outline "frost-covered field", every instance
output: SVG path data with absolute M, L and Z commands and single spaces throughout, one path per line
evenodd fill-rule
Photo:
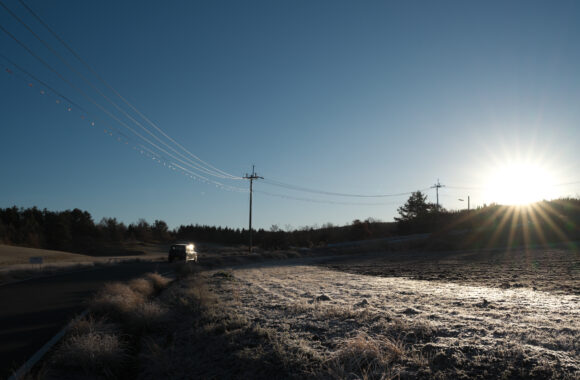
M 233 270 L 232 276 L 208 275 L 209 290 L 218 296 L 223 308 L 249 322 L 254 328 L 265 329 L 270 339 L 282 345 L 303 364 L 302 372 L 335 377 L 384 377 L 496 378 L 579 378 L 580 371 L 580 297 L 576 295 L 561 295 L 525 288 L 503 288 L 465 285 L 455 283 L 353 274 L 312 266 L 286 266 Z
M 580 379 L 580 302 L 577 251 L 501 253 L 489 252 L 475 255 L 463 252 L 446 254 L 385 252 L 370 255 L 297 258 L 256 263 L 251 266 L 206 270 L 196 265 L 182 264 L 176 266 L 177 281 L 172 282 L 149 274 L 148 279 L 164 285 L 154 292 L 143 278 L 124 284 L 111 284 L 93 301 L 92 314 L 80 323 L 82 336 L 73 332 L 67 341 L 81 344 L 82 351 L 64 343 L 38 372 L 38 378 L 75 378 L 75 373 L 94 374 L 95 378 L 182 379 L 188 378 L 319 379 Z M 79 351 L 87 360 L 75 360 Z

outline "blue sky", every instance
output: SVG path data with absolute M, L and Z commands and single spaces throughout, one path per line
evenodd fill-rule
M 95 2 L 24 0 L 59 35 L 122 96 L 181 146 L 218 169 L 239 177 L 250 171 L 253 163 L 264 180 L 255 182 L 254 226 L 268 228 L 272 225 L 299 227 L 329 222 L 340 225 L 370 217 L 390 222 L 408 196 L 365 198 L 302 192 L 274 186 L 271 181 L 328 192 L 367 195 L 397 194 L 431 187 L 438 179 L 448 187 L 440 189 L 440 203 L 449 210 L 467 207 L 457 199 L 470 196 L 472 206 L 502 201 L 501 192 L 537 191 L 535 184 L 511 191 L 504 180 L 494 192 L 486 190 L 495 174 L 510 164 L 529 164 L 535 183 L 549 184 L 540 197 L 579 196 L 580 184 L 561 184 L 580 181 L 580 106 L 580 46 L 579 3 L 574 1 L 446 2 L 248 1 L 119 2 L 106 0 Z M 97 222 L 106 215 L 129 223 L 141 218 L 166 220 L 171 227 L 192 223 L 238 227 L 247 227 L 248 193 L 217 187 L 166 167 L 176 161 L 142 141 L 118 120 L 144 135 L 148 135 L 94 90 L 98 89 L 174 150 L 187 154 L 148 125 L 58 42 L 17 0 L 1 0 L 69 63 L 67 67 L 1 6 L 0 24 L 59 74 L 46 67 L 4 32 L 0 30 L 0 126 L 2 133 L 0 207 L 19 206 L 63 210 L 77 207 L 89 211 Z M 207 177 L 230 187 L 248 189 L 248 181 Z M 157 152 L 162 164 L 133 148 L 143 145 Z M 13 62 L 50 86 L 50 90 L 19 70 Z M 117 117 L 116 121 L 91 102 L 83 93 Z M 435 190 L 428 190 L 429 201 L 435 201 Z M 90 79 L 89 86 L 75 71 Z

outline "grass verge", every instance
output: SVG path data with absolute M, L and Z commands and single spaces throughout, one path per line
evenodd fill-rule
M 169 285 L 170 279 L 155 273 L 151 273 L 127 283 L 108 283 L 90 301 L 88 315 L 74 324 L 59 344 L 49 355 L 39 370 L 30 377 L 41 379 L 73 379 L 77 378 L 112 379 L 132 377 L 136 367 L 136 356 L 140 349 L 139 345 L 141 337 L 153 331 L 160 329 L 167 320 L 167 309 L 156 300 L 157 295 Z

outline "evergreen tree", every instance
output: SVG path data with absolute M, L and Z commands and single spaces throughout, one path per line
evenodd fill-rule
M 395 217 L 396 222 L 407 222 L 415 220 L 423 217 L 427 215 L 431 212 L 435 210 L 436 206 L 426 201 L 427 195 L 424 195 L 421 191 L 417 191 L 412 193 L 406 203 L 397 210 L 400 216 L 401 217 Z

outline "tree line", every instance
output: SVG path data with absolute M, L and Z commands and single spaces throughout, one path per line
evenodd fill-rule
M 0 243 L 38 248 L 93 254 L 100 254 L 120 249 L 124 244 L 137 242 L 166 243 L 186 241 L 213 243 L 228 245 L 246 245 L 249 240 L 249 231 L 245 229 L 222 227 L 194 224 L 180 226 L 171 230 L 165 221 L 159 219 L 150 224 L 144 218 L 128 225 L 112 217 L 106 217 L 96 224 L 90 213 L 76 208 L 72 210 L 60 211 L 41 210 L 35 207 L 25 209 L 14 206 L 10 208 L 0 209 Z M 319 227 L 304 227 L 293 230 L 283 230 L 274 224 L 269 230 L 260 229 L 253 231 L 253 242 L 264 249 L 281 249 L 291 247 L 309 247 L 322 246 L 331 243 L 389 236 L 395 233 L 396 225 L 369 219 L 362 221 L 355 219 L 351 225 L 343 226 L 335 226 L 329 223 Z
M 472 210 L 449 211 L 426 201 L 426 195 L 417 190 L 400 208 L 394 222 L 382 222 L 374 219 L 356 220 L 346 226 L 336 226 L 328 223 L 320 227 L 315 226 L 284 230 L 273 224 L 269 230 L 260 229 L 253 231 L 253 240 L 256 245 L 266 249 L 282 249 L 290 247 L 322 247 L 328 244 L 419 233 L 432 233 L 431 241 L 445 249 L 479 248 L 494 245 L 509 245 L 536 244 L 567 241 L 580 241 L 580 199 L 568 198 L 538 202 L 527 207 L 512 207 L 493 204 Z M 95 223 L 90 213 L 79 209 L 60 211 L 41 210 L 35 207 L 23 209 L 15 207 L 0 209 L 0 243 L 91 254 L 110 254 L 112 250 L 118 250 L 128 243 L 142 242 L 163 243 L 186 241 L 213 243 L 228 245 L 246 245 L 249 240 L 249 231 L 245 229 L 189 224 L 172 229 L 162 220 L 155 220 L 152 224 L 143 219 L 127 225 L 109 216 Z
M 103 218 L 99 223 L 95 223 L 90 213 L 76 208 L 72 210 L 58 211 L 41 210 L 35 207 L 23 209 L 15 207 L 0 209 L 0 242 L 6 244 L 19 245 L 37 248 L 49 249 L 96 254 L 106 248 L 117 247 L 123 242 L 132 241 L 169 241 L 172 237 L 166 222 L 157 219 L 151 224 L 141 218 L 137 223 L 126 225 L 115 218 Z

